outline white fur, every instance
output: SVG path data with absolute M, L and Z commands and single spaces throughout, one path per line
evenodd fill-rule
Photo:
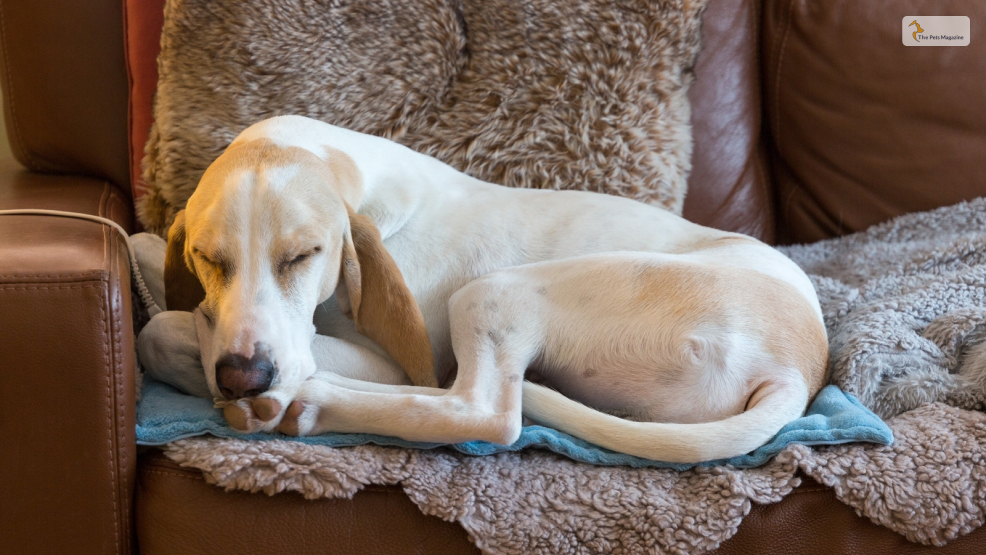
M 263 339 L 276 345 L 278 359 L 296 361 L 261 398 L 300 402 L 305 410 L 294 420 L 301 435 L 335 431 L 376 433 L 423 441 L 454 442 L 480 439 L 508 444 L 518 437 L 523 415 L 609 448 L 654 459 L 689 462 L 728 457 L 753 450 L 804 411 L 810 393 L 801 372 L 774 359 L 744 318 L 743 309 L 727 295 L 684 288 L 692 295 L 715 294 L 726 318 L 711 321 L 698 307 L 675 313 L 670 302 L 640 302 L 641 273 L 675 267 L 722 275 L 741 275 L 792 286 L 822 321 L 817 298 L 808 278 L 794 263 L 770 247 L 753 241 L 728 241 L 715 248 L 696 248 L 717 239 L 742 237 L 693 224 L 662 210 L 627 199 L 591 193 L 510 189 L 482 182 L 395 143 L 295 115 L 268 119 L 245 130 L 233 144 L 259 139 L 302 148 L 327 161 L 332 148 L 353 158 L 362 178 L 362 189 L 351 208 L 373 219 L 422 311 L 430 335 L 439 382 L 457 365 L 457 377 L 449 390 L 369 383 L 362 380 L 385 381 L 397 371 L 380 347 L 358 333 L 327 292 L 339 292 L 338 229 L 325 230 L 325 256 L 301 275 L 295 299 L 280 299 L 268 274 L 252 274 L 205 304 L 222 305 L 221 322 L 213 338 L 207 325 L 198 329 L 203 353 L 218 351 L 213 347 Z M 338 203 L 339 194 L 283 189 L 283 219 L 303 227 L 314 205 Z M 244 233 L 280 233 L 278 224 L 260 231 L 211 222 L 214 241 L 238 242 L 232 236 Z M 291 180 L 294 167 L 235 179 Z M 246 266 L 264 263 L 264 254 L 230 247 Z M 266 423 L 249 416 L 249 430 L 270 430 L 282 423 L 282 415 Z M 311 316 L 319 334 L 336 338 L 311 350 Z M 530 367 L 559 392 L 523 380 Z M 215 395 L 214 358 L 203 355 L 209 385 Z M 189 215 L 189 241 L 198 241 L 196 224 Z M 246 199 L 239 217 L 257 216 Z M 251 400 L 238 401 L 248 416 Z

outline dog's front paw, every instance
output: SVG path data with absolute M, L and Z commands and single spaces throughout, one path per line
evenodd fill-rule
M 319 410 L 317 405 L 303 400 L 294 400 L 288 407 L 279 424 L 276 429 L 280 432 L 289 435 L 299 437 L 321 433 L 318 429 L 318 416 Z
M 290 398 L 276 392 L 269 392 L 261 396 L 223 403 L 223 414 L 228 424 L 236 430 L 243 433 L 272 432 L 280 425 L 285 413 L 285 409 L 290 403 Z
M 322 379 L 308 378 L 299 388 L 290 393 L 282 390 L 268 391 L 254 398 L 244 399 L 217 403 L 217 407 L 222 407 L 226 419 L 230 426 L 239 431 L 246 433 L 277 431 L 292 436 L 308 436 L 333 431 L 344 431 L 339 429 L 340 424 L 334 420 L 328 407 L 332 407 L 339 398 L 334 386 Z

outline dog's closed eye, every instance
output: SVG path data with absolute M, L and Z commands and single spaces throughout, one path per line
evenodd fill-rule
M 317 246 L 312 249 L 284 259 L 278 264 L 278 272 L 282 274 L 292 269 L 298 267 L 312 257 L 320 253 L 323 249 L 319 246 Z
M 233 265 L 227 257 L 221 252 L 216 252 L 210 257 L 200 250 L 194 247 L 193 254 L 213 269 L 219 272 L 222 277 L 227 280 L 231 278 L 235 270 Z

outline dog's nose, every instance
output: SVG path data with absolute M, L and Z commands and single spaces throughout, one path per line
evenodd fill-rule
M 228 353 L 220 357 L 216 364 L 216 383 L 223 396 L 227 399 L 237 399 L 245 397 L 253 397 L 269 390 L 274 374 L 274 365 L 267 354 L 267 349 L 255 348 L 254 355 L 250 358 L 234 353 Z

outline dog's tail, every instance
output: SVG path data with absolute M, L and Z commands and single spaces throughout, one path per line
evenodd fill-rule
M 800 376 L 781 376 L 764 382 L 752 395 L 744 412 L 719 421 L 690 424 L 659 423 L 630 421 L 603 413 L 568 398 L 554 390 L 527 381 L 523 383 L 523 414 L 538 423 L 554 428 L 608 449 L 648 459 L 676 463 L 695 463 L 728 458 L 748 453 L 765 444 L 785 425 L 801 416 L 808 402 L 809 394 L 807 385 Z

